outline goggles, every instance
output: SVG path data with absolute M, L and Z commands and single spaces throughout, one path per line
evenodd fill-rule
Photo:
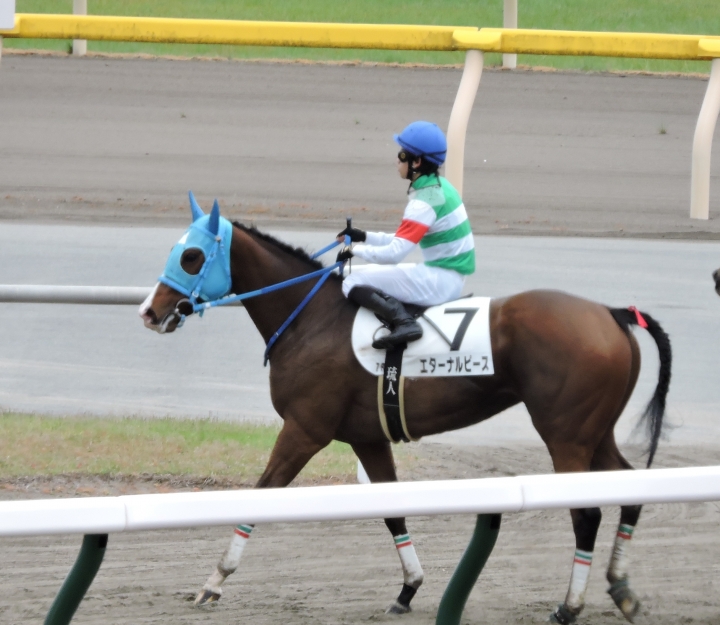
M 399 151 L 397 156 L 399 161 L 402 163 L 407 163 L 419 157 L 403 149 Z

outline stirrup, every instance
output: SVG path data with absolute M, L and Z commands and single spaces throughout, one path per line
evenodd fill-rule
M 422 327 L 414 320 L 410 320 L 396 326 L 389 334 L 374 340 L 372 345 L 374 349 L 388 349 L 420 339 L 423 334 Z

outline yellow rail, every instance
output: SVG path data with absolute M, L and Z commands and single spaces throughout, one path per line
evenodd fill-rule
M 457 49 L 481 49 L 488 52 L 552 55 L 622 57 L 685 60 L 703 60 L 720 57 L 720 37 L 711 37 L 696 35 L 655 34 L 647 33 L 626 33 L 483 28 L 476 33 L 457 31 L 454 36 Z
M 16 14 L 15 27 L 9 31 L 0 31 L 0 36 L 11 38 L 75 39 L 163 43 L 188 43 L 331 48 L 363 48 L 405 50 L 456 50 L 452 35 L 458 31 L 478 32 L 474 27 L 392 25 L 243 21 L 135 17 L 57 15 L 47 14 Z
M 17 14 L 13 30 L 0 31 L 0 36 L 11 38 L 66 39 L 164 43 L 189 43 L 302 47 L 449 51 L 474 49 L 499 53 L 621 57 L 690 60 L 706 60 L 720 57 L 720 37 L 689 35 L 536 30 L 417 25 L 391 25 L 245 21 L 165 18 L 40 14 Z

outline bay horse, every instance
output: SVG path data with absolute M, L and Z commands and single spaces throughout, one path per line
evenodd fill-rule
M 660 439 L 671 372 L 671 349 L 668 336 L 651 316 L 633 309 L 615 309 L 562 292 L 537 290 L 491 300 L 489 318 L 494 374 L 489 376 L 404 379 L 405 415 L 408 431 L 414 439 L 479 423 L 519 403 L 525 403 L 535 428 L 548 448 L 556 472 L 624 470 L 633 468 L 616 446 L 613 429 L 635 387 L 640 368 L 640 348 L 629 327 L 639 325 L 647 329 L 659 349 L 660 365 L 658 384 L 644 414 L 649 439 L 647 467 L 651 465 Z M 355 358 L 350 339 L 357 306 L 341 294 L 341 276 L 332 274 L 271 348 L 270 387 L 273 405 L 284 422 L 257 488 L 286 487 L 311 459 L 334 439 L 351 445 L 372 482 L 397 481 L 392 451 L 378 418 L 377 379 L 363 368 Z M 216 202 L 210 215 L 204 215 L 192 198 L 194 223 L 172 251 L 163 277 L 139 310 L 146 327 L 169 334 L 198 307 L 206 287 L 179 285 L 179 281 L 214 275 L 219 281 L 224 273 L 217 267 L 209 269 L 205 257 L 224 261 L 227 284 L 210 297 L 246 293 L 314 272 L 324 267 L 309 255 L 253 228 L 221 218 Z M 601 514 L 599 507 L 570 510 L 576 545 L 568 594 L 551 616 L 556 623 L 572 623 L 584 606 L 584 596 Z M 631 623 L 641 606 L 628 581 L 627 549 L 642 506 L 621 506 L 619 526 L 607 575 L 610 596 Z M 245 300 L 246 310 L 267 344 L 308 293 L 316 279 Z M 387 612 L 406 613 L 424 575 L 403 518 L 384 519 L 398 550 L 404 578 L 402 590 Z M 223 581 L 236 570 L 253 526 L 239 524 L 225 553 L 197 597 L 196 605 L 219 600 Z
M 715 289 L 717 294 L 720 295 L 720 268 L 713 273 L 713 277 L 715 282 Z

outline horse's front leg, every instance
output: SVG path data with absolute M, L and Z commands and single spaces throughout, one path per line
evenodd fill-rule
M 387 608 L 386 613 L 403 614 L 411 611 L 410 603 L 424 579 L 424 574 L 406 527 L 405 518 L 385 519 L 385 523 L 392 535 L 400 560 L 403 571 L 404 581 L 402 589 L 397 599 Z M 369 444 L 355 444 L 351 446 L 362 463 L 371 482 L 386 482 L 397 481 L 395 466 L 389 441 Z
M 276 442 L 265 470 L 255 487 L 260 488 L 275 488 L 287 486 L 304 467 L 311 458 L 328 444 L 330 440 L 318 440 L 309 435 L 293 420 L 286 420 Z M 216 570 L 212 573 L 195 599 L 195 605 L 203 605 L 219 600 L 222 594 L 222 584 L 238 567 L 243 551 L 254 526 L 249 524 L 241 524 L 236 527 L 230 544 L 221 558 Z

